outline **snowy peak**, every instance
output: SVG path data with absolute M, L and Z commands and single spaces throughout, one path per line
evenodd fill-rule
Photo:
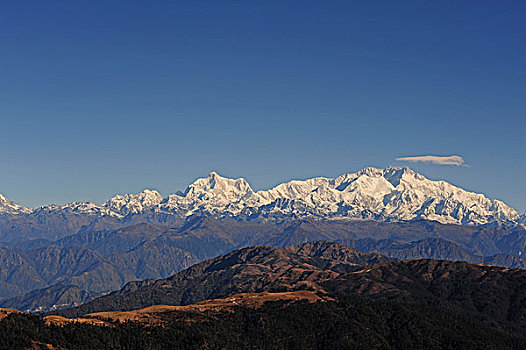
M 359 176 L 363 176 L 376 177 L 383 176 L 385 170 L 383 169 L 372 167 L 367 167 L 353 174 L 354 175 Z M 403 168 L 396 168 L 401 170 Z
M 428 180 L 423 176 L 406 167 L 402 168 L 389 167 L 384 170 L 382 176 L 394 186 L 397 187 L 403 182 L 408 183 L 418 181 L 423 181 Z
M 2 205 L 3 206 L 8 204 L 9 203 L 11 202 L 4 196 L 5 195 L 0 194 L 0 205 Z
M 234 179 L 225 178 L 215 172 L 211 172 L 206 178 L 201 178 L 197 180 L 186 189 L 184 196 L 187 201 L 197 200 L 218 201 L 236 202 L 243 199 L 247 199 L 254 194 L 252 189 L 246 180 L 242 178 Z
M 215 172 L 211 172 L 207 177 L 198 179 L 188 187 L 182 195 L 174 194 L 167 197 L 162 203 L 159 209 L 164 212 L 171 213 L 176 213 L 181 216 L 186 217 L 195 214 L 211 215 L 220 217 L 225 216 L 234 216 L 239 214 L 246 206 L 246 204 L 254 194 L 254 192 L 246 180 L 242 178 L 234 179 L 226 178 L 221 176 Z
M 14 203 L 14 202 L 9 201 L 4 195 L 0 194 L 0 215 L 3 214 L 8 214 L 12 215 L 25 214 L 30 213 L 32 210 L 29 208 L 23 207 Z
M 72 202 L 64 205 L 60 205 L 54 204 L 44 206 L 34 209 L 29 213 L 34 216 L 56 215 L 67 214 L 86 215 L 95 216 L 118 216 L 112 212 L 108 209 L 93 203 L 89 202 Z
M 141 213 L 147 210 L 155 207 L 159 205 L 163 199 L 162 195 L 158 192 L 154 190 L 149 190 L 147 189 L 139 194 L 116 195 L 103 205 L 107 209 L 122 216 Z

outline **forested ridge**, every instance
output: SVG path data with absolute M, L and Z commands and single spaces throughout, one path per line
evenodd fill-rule
M 491 327 L 479 320 L 444 308 L 426 306 L 419 304 L 366 299 L 357 297 L 344 297 L 334 301 L 310 303 L 306 302 L 287 303 L 282 301 L 268 302 L 259 308 L 234 307 L 231 311 L 217 312 L 197 312 L 192 320 L 176 312 L 165 314 L 166 326 L 147 326 L 132 322 L 120 323 L 113 322 L 109 328 L 80 323 L 70 323 L 62 326 L 48 325 L 38 316 L 23 314 L 12 314 L 0 321 L 0 349 L 21 349 L 48 344 L 57 349 L 358 349 L 362 348 L 377 349 L 481 349 L 516 349 L 526 347 L 526 338 Z

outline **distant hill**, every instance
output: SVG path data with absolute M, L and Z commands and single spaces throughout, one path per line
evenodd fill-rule
M 399 242 L 389 239 L 377 240 L 367 239 L 351 240 L 347 243 L 355 248 L 365 252 L 374 251 L 399 260 L 422 259 L 420 258 L 459 261 L 464 261 L 513 268 L 526 269 L 526 259 L 520 256 L 509 254 L 498 254 L 486 257 L 470 253 L 467 249 L 461 247 L 455 243 L 439 238 L 428 238 L 421 240 L 409 242 Z
M 98 292 L 117 287 L 133 276 L 128 274 L 128 270 L 119 271 L 120 269 L 112 265 L 99 254 L 88 249 L 80 247 L 61 248 L 56 246 L 49 246 L 41 249 L 26 251 L 15 248 L 0 248 L 0 297 L 9 298 L 26 292 L 33 289 L 44 288 L 57 283 L 73 284 L 82 288 Z
M 446 225 L 428 221 L 397 222 L 393 223 L 374 221 L 342 221 L 305 219 L 277 224 L 243 222 L 226 219 L 220 220 L 205 216 L 194 216 L 189 218 L 180 226 L 167 228 L 146 223 L 140 223 L 110 231 L 87 231 L 68 236 L 56 241 L 37 240 L 20 242 L 13 246 L 25 249 L 41 248 L 51 244 L 63 247 L 81 246 L 95 251 L 105 256 L 132 250 L 141 243 L 163 237 L 170 240 L 174 246 L 191 253 L 201 259 L 206 259 L 239 248 L 256 245 L 264 245 L 282 247 L 300 244 L 309 241 L 323 240 L 338 241 L 350 246 L 355 246 L 359 249 L 371 250 L 377 248 L 367 244 L 367 240 L 375 245 L 384 243 L 388 240 L 399 243 L 405 243 L 434 238 L 453 243 L 464 250 L 469 254 L 481 256 L 490 256 L 498 254 L 506 254 L 519 255 L 526 250 L 526 229 L 520 226 L 509 228 L 498 226 L 472 226 Z
M 9 298 L 26 293 L 31 290 L 45 288 L 52 285 L 59 284 L 75 285 L 96 294 L 107 291 L 118 289 L 128 281 L 152 277 L 159 278 L 171 275 L 195 263 L 199 260 L 190 253 L 164 243 L 156 246 L 157 242 L 143 243 L 126 253 L 117 253 L 106 257 L 90 249 L 76 246 L 62 247 L 53 245 L 38 249 L 28 251 L 17 248 L 0 248 L 0 298 Z

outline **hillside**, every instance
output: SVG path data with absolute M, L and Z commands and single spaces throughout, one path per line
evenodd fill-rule
M 116 321 L 131 321 L 154 326 L 172 327 L 176 324 L 192 324 L 230 332 L 238 317 L 245 322 L 241 329 L 253 334 L 267 334 L 269 323 L 281 327 L 282 332 L 270 327 L 283 342 L 282 334 L 309 334 L 311 344 L 335 344 L 328 332 L 331 327 L 338 327 L 339 331 L 333 334 L 343 344 L 348 344 L 340 336 L 359 330 L 364 333 L 351 344 L 404 344 L 409 347 L 454 348 L 461 345 L 480 347 L 482 338 L 488 345 L 497 343 L 503 348 L 515 348 L 526 339 L 526 271 L 462 262 L 426 259 L 402 261 L 391 261 L 374 254 L 361 253 L 334 242 L 313 242 L 299 246 L 280 249 L 268 247 L 248 247 L 198 264 L 167 279 L 134 283 L 118 292 L 77 307 L 52 313 L 68 317 L 81 317 L 82 322 L 101 322 L 104 326 Z M 54 315 L 47 320 L 65 325 L 72 321 Z M 318 329 L 317 332 L 302 333 L 299 329 Z M 305 342 L 293 336 L 295 347 Z M 355 264 L 365 262 L 374 264 L 361 267 Z M 285 320 L 296 323 L 280 323 Z M 229 343 L 224 347 L 235 346 Z
M 213 298 L 224 298 L 234 294 L 307 290 L 338 299 L 359 296 L 367 298 L 422 304 L 432 307 L 442 307 L 479 319 L 500 329 L 508 329 L 520 334 L 526 327 L 526 270 L 512 269 L 468 263 L 426 259 L 402 261 L 390 261 L 377 255 L 367 255 L 335 243 L 315 242 L 300 246 L 281 249 L 266 247 L 255 247 L 245 248 L 198 264 L 169 278 L 141 283 L 133 283 L 119 291 L 75 308 L 59 311 L 53 314 L 76 317 L 94 312 L 137 309 L 153 305 L 187 305 Z M 365 267 L 359 267 L 356 263 L 367 263 Z
M 182 310 L 176 307 L 153 307 L 151 318 L 146 310 L 129 313 L 105 315 L 118 319 L 132 318 L 131 322 L 121 323 L 109 320 L 101 321 L 95 318 L 82 319 L 83 323 L 66 321 L 57 325 L 59 317 L 48 323 L 36 316 L 12 314 L 0 322 L 0 349 L 22 349 L 32 347 L 79 349 L 217 349 L 369 349 L 374 348 L 397 349 L 518 349 L 526 347 L 526 338 L 518 334 L 512 334 L 495 328 L 473 317 L 440 307 L 432 307 L 419 304 L 351 297 L 344 297 L 338 300 L 321 302 L 281 300 L 265 302 L 261 305 L 236 306 L 223 310 Z M 92 317 L 105 317 L 104 313 Z
M 301 290 L 319 290 L 319 282 L 335 277 L 342 273 L 360 269 L 361 265 L 390 260 L 375 253 L 362 253 L 339 244 L 327 242 L 306 243 L 298 248 L 288 248 L 282 249 L 260 246 L 241 249 L 222 256 L 199 263 L 169 278 L 137 284 L 133 282 L 118 291 L 75 308 L 59 311 L 54 314 L 78 317 L 84 314 L 102 311 L 123 310 L 130 310 L 158 304 L 173 305 L 186 305 L 213 298 L 220 298 L 239 293 L 271 292 Z
M 525 335 L 524 331 L 526 326 L 526 270 L 512 269 L 459 262 L 423 259 L 398 262 L 393 262 L 374 265 L 355 272 L 340 275 L 321 284 L 331 296 L 341 296 L 358 295 L 370 298 L 393 300 L 407 302 L 415 302 L 431 306 L 439 306 L 444 307 L 477 317 L 501 329 L 507 329 Z

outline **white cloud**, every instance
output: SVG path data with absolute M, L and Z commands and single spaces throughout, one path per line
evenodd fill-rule
M 422 156 L 416 156 L 400 157 L 395 159 L 399 161 L 415 162 L 419 162 L 430 163 L 440 165 L 466 166 L 464 159 L 460 156 L 456 155 L 448 156 L 441 156 L 426 155 Z

